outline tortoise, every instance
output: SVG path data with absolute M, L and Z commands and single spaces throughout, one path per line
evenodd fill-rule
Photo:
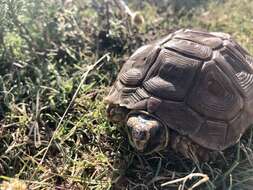
M 253 57 L 228 34 L 220 32 L 207 32 L 191 29 L 181 29 L 166 36 L 159 40 L 143 46 L 136 50 L 124 64 L 117 77 L 117 78 L 104 102 L 108 103 L 107 110 L 108 117 L 112 122 L 124 124 L 127 132 L 130 144 L 139 152 L 146 154 L 161 150 L 170 147 L 190 159 L 208 161 L 212 154 L 223 150 L 237 143 L 245 132 L 253 122 Z

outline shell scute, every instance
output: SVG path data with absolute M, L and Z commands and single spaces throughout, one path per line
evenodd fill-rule
M 164 44 L 163 47 L 170 49 L 183 54 L 187 56 L 204 60 L 207 60 L 211 58 L 212 56 L 212 50 L 210 47 L 203 45 L 191 41 L 178 39 L 172 39 Z
M 192 41 L 203 45 L 211 47 L 213 49 L 220 48 L 223 43 L 222 39 L 221 38 L 216 36 L 209 33 L 197 31 L 187 30 L 185 32 L 181 32 L 177 33 L 174 37 L 176 39 L 180 39 Z

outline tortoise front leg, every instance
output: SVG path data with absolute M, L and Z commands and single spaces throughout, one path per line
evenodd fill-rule
M 185 136 L 180 135 L 176 133 L 173 133 L 171 136 L 171 147 L 176 153 L 180 153 L 187 158 L 190 159 L 195 162 L 198 163 L 201 161 L 204 162 L 206 162 L 216 157 L 217 154 L 218 153 L 211 150 L 209 150 L 195 143 L 187 137 Z
M 126 117 L 129 111 L 127 108 L 119 106 L 120 105 L 110 104 L 106 107 L 107 116 L 109 119 L 111 121 L 115 123 L 121 123 L 121 124 L 125 122 Z

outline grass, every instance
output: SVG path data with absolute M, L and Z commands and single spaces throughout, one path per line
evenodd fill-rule
M 195 189 L 220 190 L 251 190 L 253 185 L 252 152 L 252 133 L 251 128 L 238 144 L 221 153 L 215 162 L 197 164 L 185 159 L 169 150 L 147 156 L 138 154 L 130 147 L 121 126 L 113 125 L 107 120 L 103 98 L 108 92 L 109 87 L 115 79 L 118 71 L 128 56 L 141 45 L 179 28 L 199 28 L 210 31 L 221 31 L 230 33 L 241 44 L 253 54 L 252 42 L 253 38 L 252 12 L 253 4 L 250 0 L 202 1 L 195 0 L 187 1 L 161 1 L 157 3 L 153 1 L 127 1 L 132 11 L 140 11 L 146 22 L 138 27 L 131 24 L 111 1 L 84 1 L 78 0 L 63 4 L 59 1 L 53 0 L 2 0 L 0 4 L 0 38 L 0 173 L 1 189 L 16 188 L 45 189 L 187 189 L 201 180 L 204 174 L 210 179 Z M 96 62 L 98 66 L 93 67 Z

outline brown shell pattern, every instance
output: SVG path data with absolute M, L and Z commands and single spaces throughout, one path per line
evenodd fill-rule
M 163 46 L 168 49 L 176 51 L 185 55 L 188 56 L 205 60 L 208 59 L 210 59 L 212 55 L 212 50 L 210 47 L 199 44 L 191 41 L 178 39 L 172 39 L 164 44 Z
M 143 110 L 153 114 L 161 120 L 163 124 L 183 135 L 187 136 L 200 145 L 209 149 L 216 150 L 222 150 L 236 143 L 253 121 L 253 59 L 248 52 L 237 43 L 229 34 L 217 32 L 213 32 L 209 33 L 195 30 L 183 29 L 166 36 L 160 40 L 140 48 L 128 59 L 122 68 L 115 83 L 106 99 L 108 103 L 121 105 L 133 110 Z

